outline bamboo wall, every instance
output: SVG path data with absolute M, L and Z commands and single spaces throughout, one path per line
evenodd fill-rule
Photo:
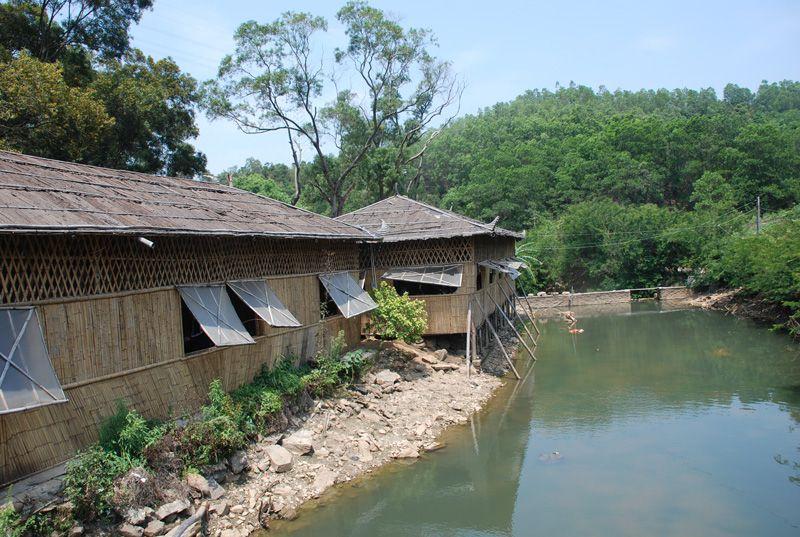
M 36 305 L 54 368 L 68 398 L 68 403 L 50 405 L 0 416 L 0 485 L 65 461 L 78 450 L 97 440 L 98 427 L 102 420 L 114 412 L 117 400 L 122 400 L 148 418 L 163 418 L 195 412 L 203 402 L 211 381 L 219 377 L 228 391 L 251 380 L 264 364 L 271 365 L 281 356 L 294 356 L 302 360 L 313 356 L 320 344 L 344 329 L 349 344 L 356 344 L 360 338 L 361 318 L 345 319 L 339 315 L 320 321 L 318 278 L 316 274 L 266 277 L 272 288 L 303 325 L 297 328 L 272 328 L 264 323 L 255 344 L 229 347 L 215 347 L 184 356 L 181 317 L 181 299 L 175 287 L 131 291 L 85 297 L 27 301 Z M 358 246 L 352 242 L 349 252 L 343 249 L 344 261 L 338 260 L 338 267 L 357 268 Z M 42 261 L 28 258 L 33 264 L 19 267 L 35 275 L 42 265 Z M 36 280 L 30 289 L 42 289 L 44 297 L 48 294 L 46 284 Z M 313 255 L 312 270 L 326 255 L 321 251 Z M 241 260 L 231 259 L 221 263 L 235 265 Z M 165 266 L 162 272 L 176 274 Z M 10 279 L 22 280 L 18 274 Z M 176 281 L 172 283 L 203 283 Z

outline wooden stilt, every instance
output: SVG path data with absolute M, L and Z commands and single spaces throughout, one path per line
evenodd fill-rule
M 514 333 L 520 342 L 525 348 L 533 360 L 536 361 L 536 358 L 533 352 L 523 338 L 514 325 L 514 324 L 500 307 L 495 301 L 495 305 L 496 304 L 502 316 Z M 494 301 L 493 297 L 492 300 Z
M 510 357 L 504 347 L 501 339 L 490 322 L 488 326 L 494 336 L 506 360 L 514 374 L 517 379 L 522 379 L 513 364 Z M 485 311 L 480 303 L 477 303 L 479 307 L 485 315 Z
M 467 317 L 466 330 L 465 332 L 466 336 L 466 354 L 467 374 L 468 379 L 471 373 L 470 372 L 472 365 L 472 360 L 470 352 L 471 346 L 471 338 L 472 316 L 472 305 L 470 302 L 468 305 Z
M 528 329 L 524 321 L 520 316 L 517 311 L 516 307 L 513 308 L 513 313 L 519 321 L 523 327 L 530 339 L 534 346 L 534 347 L 538 346 L 536 340 Z M 509 290 L 514 294 L 513 288 L 509 286 Z M 528 314 L 529 321 L 530 319 L 533 325 L 533 321 Z M 523 310 L 527 313 L 524 307 Z
M 527 295 L 523 295 L 523 297 L 525 301 L 529 311 L 530 311 L 529 316 L 532 320 L 532 323 L 535 330 L 537 334 L 537 336 L 538 336 L 542 335 L 535 321 L 535 312 L 532 307 L 528 299 Z

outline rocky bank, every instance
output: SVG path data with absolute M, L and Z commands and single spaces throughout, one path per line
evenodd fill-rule
M 436 440 L 446 426 L 467 421 L 470 414 L 480 409 L 502 383 L 499 378 L 472 368 L 468 377 L 464 357 L 403 344 L 374 342 L 371 347 L 374 365 L 361 382 L 338 398 L 314 401 L 304 418 L 292 418 L 289 429 L 283 433 L 261 438 L 246 450 L 235 454 L 227 461 L 185 478 L 189 496 L 154 509 L 147 509 L 130 513 L 116 531 L 125 537 L 197 535 L 204 525 L 186 517 L 203 515 L 206 534 L 223 537 L 244 537 L 277 518 L 292 519 L 303 502 L 317 497 L 335 484 L 349 481 L 395 459 L 417 459 L 427 452 L 443 448 Z

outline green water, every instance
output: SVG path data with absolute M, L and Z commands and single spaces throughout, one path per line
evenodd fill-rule
M 572 337 L 561 322 L 543 323 L 536 366 L 531 370 L 522 358 L 517 361 L 525 382 L 511 382 L 472 423 L 445 433 L 446 448 L 412 464 L 396 463 L 357 483 L 340 487 L 300 513 L 298 520 L 275 527 L 272 535 L 438 536 L 619 535 L 701 536 L 732 535 L 763 536 L 800 535 L 800 347 L 785 337 L 743 320 L 704 311 L 662 311 L 654 306 L 634 306 L 632 313 L 591 316 L 577 309 L 583 334 Z M 540 455 L 558 451 L 562 459 L 540 461 Z

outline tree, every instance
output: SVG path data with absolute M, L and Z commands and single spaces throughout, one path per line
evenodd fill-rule
M 95 148 L 114 126 L 114 119 L 110 117 L 92 89 L 74 88 L 67 85 L 62 76 L 62 70 L 59 65 L 40 61 L 24 53 L 0 67 L 0 144 L 4 148 L 44 157 L 83 162 L 87 162 Z
M 131 24 L 139 21 L 144 11 L 152 7 L 152 0 L 12 0 L 0 6 L 0 29 L 1 46 L 12 52 L 27 50 L 38 59 L 49 62 L 58 61 L 69 49 L 81 49 L 108 59 L 112 58 L 119 59 L 129 50 L 129 29 Z
M 194 106 L 197 100 L 197 82 L 190 76 L 182 72 L 172 59 L 155 60 L 138 50 L 128 52 L 122 61 L 112 60 L 106 62 L 91 86 L 103 100 L 109 113 L 115 117 L 116 122 L 109 136 L 105 137 L 93 156 L 94 164 L 128 169 L 149 173 L 164 173 L 168 175 L 195 176 L 205 171 L 206 157 L 185 141 L 197 136 Z
M 418 163 L 438 131 L 427 128 L 459 98 L 460 88 L 448 63 L 436 60 L 427 50 L 436 43 L 429 31 L 403 28 L 380 11 L 361 2 L 348 2 L 336 15 L 344 26 L 348 41 L 345 48 L 335 50 L 333 62 L 314 46 L 316 34 L 327 31 L 327 21 L 307 13 L 287 12 L 273 23 L 262 24 L 252 21 L 242 24 L 235 34 L 235 52 L 222 60 L 217 79 L 206 83 L 204 105 L 210 117 L 230 119 L 245 133 L 283 132 L 287 137 L 295 168 L 295 204 L 300 197 L 302 184 L 306 181 L 329 204 L 331 215 L 338 216 L 358 183 L 358 168 L 373 151 L 385 145 L 394 147 L 394 165 L 398 168 Z M 301 178 L 300 147 L 310 146 L 316 173 Z M 338 81 L 353 73 L 353 85 L 340 87 Z M 333 102 L 323 102 L 329 91 L 336 94 Z M 414 177 L 404 187 L 414 188 Z M 335 147 L 337 155 L 329 154 Z

